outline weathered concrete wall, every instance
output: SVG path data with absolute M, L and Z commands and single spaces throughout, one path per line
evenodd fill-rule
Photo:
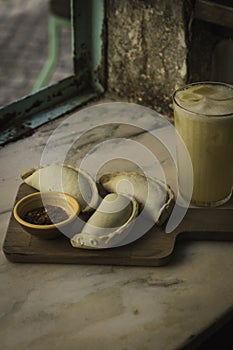
M 188 24 L 192 7 L 191 5 L 192 1 L 186 0 L 109 0 L 107 2 L 108 10 L 108 90 L 116 93 L 123 97 L 127 97 L 129 101 L 147 105 L 166 115 L 171 115 L 171 111 L 169 107 L 171 103 L 171 96 L 176 86 L 183 85 L 187 80 L 187 56 Z M 185 6 L 186 12 L 183 11 Z

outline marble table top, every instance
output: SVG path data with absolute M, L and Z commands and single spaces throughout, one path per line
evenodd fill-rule
M 88 349 L 86 350 L 107 349 L 145 349 L 172 350 L 184 347 L 193 339 L 198 343 L 200 334 L 211 329 L 233 312 L 233 244 L 229 242 L 178 242 L 175 256 L 170 264 L 162 267 L 131 267 L 123 266 L 32 264 L 16 264 L 8 262 L 1 251 L 0 256 L 0 341 L 4 350 L 22 349 L 39 350 L 47 350 L 54 346 L 59 350 Z M 174 164 L 169 153 L 164 153 L 163 146 L 154 139 L 153 130 L 160 130 L 162 135 L 169 143 L 169 139 L 166 135 L 167 129 L 158 117 L 152 121 L 149 111 L 141 110 L 124 113 L 119 104 L 111 107 L 111 117 L 105 105 L 95 108 L 85 109 L 59 119 L 41 127 L 30 137 L 10 144 L 0 150 L 0 188 L 1 192 L 0 213 L 0 236 L 3 243 L 16 193 L 21 180 L 20 173 L 26 169 L 53 161 L 58 163 L 62 160 L 75 165 L 83 164 L 99 176 L 110 169 L 118 170 L 139 168 L 160 176 L 164 176 L 176 192 L 176 180 L 174 176 Z M 137 148 L 139 143 L 145 155 L 141 157 Z M 164 174 L 161 170 L 160 163 L 164 168 Z

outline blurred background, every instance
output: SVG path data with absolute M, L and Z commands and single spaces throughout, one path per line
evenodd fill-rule
M 108 0 L 105 4 L 105 10 L 107 21 L 107 29 L 103 27 L 103 42 L 101 67 L 98 73 L 105 80 L 107 91 L 131 102 L 142 104 L 156 110 L 164 115 L 172 118 L 171 97 L 174 90 L 178 87 L 190 82 L 211 80 L 227 82 L 233 85 L 233 72 L 232 68 L 233 54 L 233 0 L 179 0 L 172 2 L 168 0 Z M 51 51 L 58 60 L 54 66 L 51 75 L 44 85 L 50 85 L 72 74 L 71 32 L 69 14 L 70 0 L 0 0 L 0 106 L 5 105 L 14 101 L 37 90 L 41 84 L 41 74 Z M 57 45 L 58 53 L 53 47 Z
M 48 42 L 49 0 L 0 0 L 0 106 L 10 103 L 30 93 L 34 86 L 48 57 Z M 60 47 L 57 64 L 49 81 L 49 85 L 72 74 L 73 70 L 72 64 L 71 43 L 71 33 L 70 26 L 65 25 L 61 27 L 59 38 L 59 47 Z

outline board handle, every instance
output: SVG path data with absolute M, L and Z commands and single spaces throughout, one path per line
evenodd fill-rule
M 233 210 L 226 208 L 189 208 L 183 220 L 177 228 L 173 232 L 177 238 L 182 239 L 205 240 L 233 240 Z

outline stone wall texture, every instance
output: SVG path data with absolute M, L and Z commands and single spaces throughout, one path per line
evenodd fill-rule
M 120 97 L 125 97 L 131 102 L 139 103 L 151 107 L 164 114 L 171 115 L 171 97 L 175 88 L 187 82 L 187 68 L 188 42 L 189 38 L 188 31 L 188 26 L 191 15 L 191 1 L 185 0 L 143 0 L 108 0 L 107 5 L 108 37 L 107 59 L 108 65 L 108 91 L 117 93 Z

